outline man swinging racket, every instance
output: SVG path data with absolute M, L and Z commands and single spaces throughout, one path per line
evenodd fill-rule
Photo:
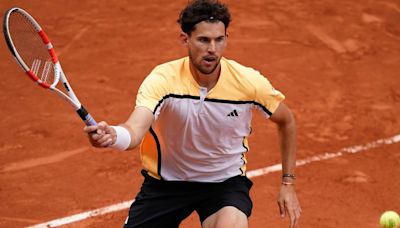
M 122 150 L 132 149 L 141 144 L 141 156 L 143 167 L 144 182 L 131 207 L 124 227 L 178 227 L 180 223 L 194 211 L 198 213 L 203 228 L 222 227 L 248 227 L 248 218 L 251 214 L 252 204 L 249 193 L 253 183 L 246 177 L 246 153 L 249 149 L 247 139 L 251 131 L 252 109 L 257 109 L 278 126 L 281 146 L 282 172 L 282 183 L 278 198 L 279 209 L 282 217 L 289 215 L 291 228 L 295 227 L 301 214 L 301 209 L 295 191 L 295 163 L 296 141 L 295 121 L 289 108 L 283 103 L 284 95 L 273 88 L 267 79 L 255 70 L 223 57 L 228 39 L 227 29 L 231 20 L 228 8 L 223 4 L 214 0 L 193 0 L 180 13 L 178 21 L 182 30 L 180 37 L 188 52 L 189 56 L 156 66 L 139 87 L 135 109 L 126 122 L 114 127 L 102 121 L 98 125 L 85 127 L 92 145 L 96 147 L 110 147 Z

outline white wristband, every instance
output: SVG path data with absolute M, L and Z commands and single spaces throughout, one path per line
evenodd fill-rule
M 114 148 L 120 150 L 125 150 L 129 148 L 131 141 L 131 137 L 129 132 L 126 128 L 119 126 L 109 126 L 116 130 L 116 140 L 117 141 L 108 147 Z

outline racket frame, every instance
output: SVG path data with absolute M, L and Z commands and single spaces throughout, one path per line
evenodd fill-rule
M 97 125 L 97 124 L 93 117 L 87 112 L 78 99 L 69 83 L 65 74 L 61 66 L 60 62 L 52 44 L 49 39 L 47 35 L 43 30 L 36 20 L 28 13 L 24 10 L 18 7 L 14 7 L 9 9 L 4 16 L 3 25 L 3 29 L 4 35 L 7 45 L 18 64 L 29 77 L 36 83 L 45 89 L 49 89 L 54 92 L 73 106 L 75 110 L 87 126 Z M 43 43 L 46 47 L 50 55 L 53 66 L 54 78 L 55 78 L 54 82 L 50 85 L 45 82 L 38 77 L 28 66 L 24 61 L 16 49 L 11 36 L 9 29 L 9 18 L 11 14 L 16 11 L 24 16 L 31 24 L 40 37 Z M 67 94 L 66 94 L 57 88 L 56 87 L 60 80 L 62 84 L 65 89 Z

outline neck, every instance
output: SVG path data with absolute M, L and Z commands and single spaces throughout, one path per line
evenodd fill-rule
M 219 63 L 215 70 L 209 74 L 204 74 L 197 70 L 194 65 L 190 62 L 190 71 L 193 77 L 198 84 L 202 87 L 206 87 L 208 91 L 212 89 L 216 84 L 219 78 L 221 70 L 221 63 Z

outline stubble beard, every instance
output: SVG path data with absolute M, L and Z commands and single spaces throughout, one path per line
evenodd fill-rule
M 197 63 L 193 61 L 193 59 L 189 54 L 190 59 L 194 66 L 196 70 L 197 70 L 201 73 L 205 75 L 208 75 L 213 73 L 216 69 L 220 63 L 220 58 L 221 60 L 220 56 L 215 62 L 215 64 L 211 69 L 209 68 L 204 67 L 200 64 L 202 63 Z M 201 61 L 203 61 L 202 59 Z

